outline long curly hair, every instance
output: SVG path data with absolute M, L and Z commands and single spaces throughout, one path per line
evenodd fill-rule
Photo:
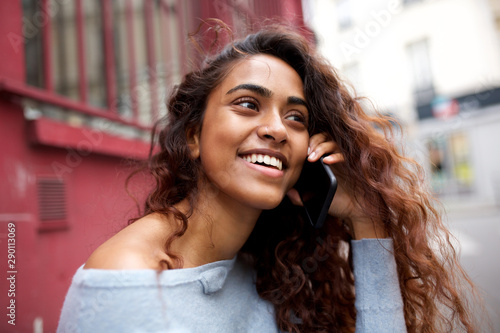
M 367 204 L 364 208 L 368 215 L 383 222 L 386 233 L 394 241 L 394 252 L 403 299 L 406 324 L 409 332 L 450 332 L 457 328 L 474 333 L 474 321 L 461 286 L 472 287 L 471 282 L 458 263 L 457 255 L 433 198 L 424 184 L 423 170 L 418 164 L 402 155 L 394 137 L 394 121 L 377 114 L 369 115 L 363 111 L 360 98 L 353 97 L 330 64 L 315 52 L 306 39 L 289 27 L 273 26 L 231 43 L 218 54 L 207 60 L 201 68 L 186 75 L 172 93 L 168 103 L 168 115 L 157 123 L 152 141 L 159 149 L 150 153 L 147 169 L 155 181 L 154 187 L 145 202 L 144 215 L 155 213 L 175 216 L 178 223 L 165 245 L 165 250 L 174 261 L 169 266 L 182 267 L 182 258 L 170 250 L 171 242 L 184 234 L 189 224 L 189 212 L 185 215 L 173 206 L 184 199 L 195 206 L 198 180 L 204 176 L 199 159 L 192 159 L 186 136 L 192 131 L 200 131 L 208 95 L 221 82 L 236 63 L 253 55 L 266 54 L 282 59 L 294 69 L 302 79 L 310 116 L 309 134 L 324 133 L 336 142 L 345 159 L 335 170 L 339 179 L 356 200 Z M 352 255 L 350 244 L 352 233 L 341 221 L 331 216 L 321 229 L 314 229 L 304 222 L 300 211 L 286 197 L 278 207 L 262 213 L 251 235 L 241 251 L 254 264 L 257 274 L 257 289 L 261 297 L 275 305 L 277 323 L 281 330 L 292 332 L 354 332 L 356 315 Z

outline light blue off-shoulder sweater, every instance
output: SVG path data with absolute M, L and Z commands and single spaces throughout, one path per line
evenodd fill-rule
M 279 332 L 275 318 L 273 305 L 260 298 L 255 287 L 255 271 L 244 261 L 236 257 L 234 259 L 210 263 L 199 267 L 164 271 L 159 274 L 154 270 L 107 270 L 78 268 L 66 297 L 62 311 L 57 332 L 160 332 L 175 333 L 208 332 L 224 333 L 247 332 L 264 333 Z M 357 317 L 356 322 L 356 333 L 372 332 L 406 332 L 403 310 L 403 306 L 390 239 L 352 241 L 353 251 Z

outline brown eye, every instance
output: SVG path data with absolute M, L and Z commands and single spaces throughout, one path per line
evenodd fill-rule
M 259 111 L 259 104 L 257 100 L 253 98 L 249 97 L 243 97 L 238 99 L 233 102 L 234 104 L 250 110 Z
M 293 113 L 288 115 L 287 115 L 286 119 L 306 125 L 307 121 L 305 117 L 300 113 Z
M 244 101 L 237 104 L 239 105 L 246 108 L 250 109 L 255 110 L 257 111 L 258 109 L 257 105 L 254 103 L 248 101 Z

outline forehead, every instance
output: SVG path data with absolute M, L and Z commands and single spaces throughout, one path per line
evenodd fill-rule
M 302 81 L 299 75 L 292 67 L 282 60 L 274 56 L 263 54 L 259 54 L 248 57 L 239 61 L 234 65 L 220 84 L 218 88 L 226 89 L 230 89 L 235 86 L 242 83 L 254 83 L 270 89 L 274 92 L 276 90 L 284 92 L 288 90 L 288 94 L 304 98 Z

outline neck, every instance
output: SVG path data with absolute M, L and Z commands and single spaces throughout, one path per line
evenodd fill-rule
M 192 214 L 188 217 L 188 227 L 185 234 L 172 243 L 172 250 L 182 256 L 184 264 L 183 268 L 198 266 L 215 261 L 231 259 L 235 256 L 245 243 L 252 231 L 261 212 L 261 210 L 250 208 L 232 200 L 223 194 L 208 196 L 201 194 L 200 195 Z M 184 212 L 188 211 L 189 205 L 185 200 L 176 207 Z

